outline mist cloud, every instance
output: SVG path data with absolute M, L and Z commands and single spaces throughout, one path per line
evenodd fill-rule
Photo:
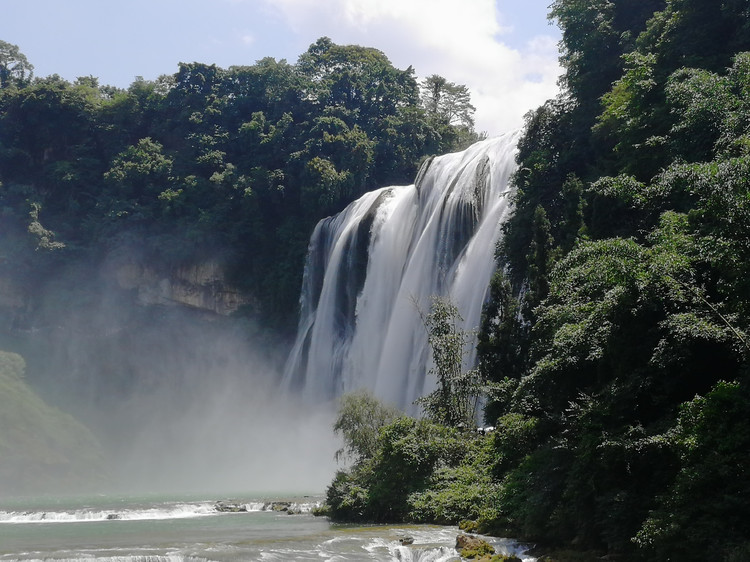
M 220 316 L 206 311 L 171 305 L 136 306 L 134 292 L 120 288 L 114 276 L 92 266 L 69 276 L 60 275 L 45 294 L 33 330 L 28 332 L 29 379 L 40 394 L 88 426 L 101 444 L 107 478 L 91 482 L 89 491 L 231 493 L 322 493 L 335 473 L 334 453 L 339 445 L 332 432 L 336 403 L 313 403 L 281 388 L 279 370 L 287 345 L 252 319 Z

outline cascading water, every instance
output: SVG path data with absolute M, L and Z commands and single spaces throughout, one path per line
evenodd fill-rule
M 494 250 L 510 206 L 508 179 L 516 167 L 515 156 L 519 132 L 475 143 L 465 151 L 434 158 L 423 165 L 414 185 L 384 188 L 366 194 L 338 214 L 320 222 L 311 236 L 301 298 L 301 314 L 298 335 L 285 371 L 285 383 L 316 400 L 325 400 L 362 387 L 370 390 L 381 399 L 409 411 L 414 400 L 433 389 L 435 382 L 429 372 L 429 351 L 421 314 L 428 312 L 432 295 L 447 296 L 458 308 L 467 331 L 477 328 L 489 281 L 494 269 Z M 465 367 L 470 368 L 475 358 L 469 352 Z

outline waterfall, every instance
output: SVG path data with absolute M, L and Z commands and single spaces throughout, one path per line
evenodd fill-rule
M 315 228 L 310 241 L 301 296 L 301 314 L 297 337 L 285 370 L 284 381 L 288 387 L 299 389 L 314 400 L 325 400 L 356 389 L 367 388 L 384 401 L 410 411 L 413 401 L 434 388 L 434 377 L 429 374 L 429 349 L 421 315 L 429 311 L 431 295 L 447 296 L 457 306 L 464 321 L 463 330 L 474 330 L 478 327 L 489 281 L 493 272 L 495 246 L 510 208 L 509 177 L 516 168 L 515 157 L 518 132 L 476 143 L 463 152 L 436 157 L 424 163 L 413 186 L 384 187 L 361 197 L 335 216 L 322 220 Z M 470 369 L 475 359 L 473 352 L 467 354 L 465 367 Z

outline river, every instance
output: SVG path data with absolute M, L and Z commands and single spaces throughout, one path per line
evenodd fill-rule
M 94 496 L 21 498 L 0 500 L 0 561 L 182 562 L 285 561 L 394 561 L 445 562 L 459 560 L 454 545 L 458 529 L 454 527 L 415 525 L 385 526 L 341 525 L 312 514 L 312 509 L 322 501 L 322 497 L 311 496 L 289 497 L 265 497 L 249 495 L 231 499 L 231 503 L 246 511 L 236 512 L 216 511 L 217 500 L 230 501 L 231 498 L 211 498 L 200 496 L 165 497 L 155 496 L 98 495 Z M 534 558 L 522 555 L 523 547 L 507 539 L 488 538 L 499 553 L 519 555 L 526 562 L 532 562 Z M 404 545 L 401 540 L 408 536 L 414 544 Z

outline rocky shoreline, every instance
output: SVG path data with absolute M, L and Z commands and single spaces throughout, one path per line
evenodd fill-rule
M 291 515 L 296 515 L 306 513 L 311 513 L 315 508 L 319 506 L 319 502 L 302 503 L 290 501 L 270 501 L 259 503 L 248 504 L 235 500 L 220 500 L 215 503 L 214 508 L 216 512 L 225 513 L 242 513 L 264 511 L 283 513 Z

